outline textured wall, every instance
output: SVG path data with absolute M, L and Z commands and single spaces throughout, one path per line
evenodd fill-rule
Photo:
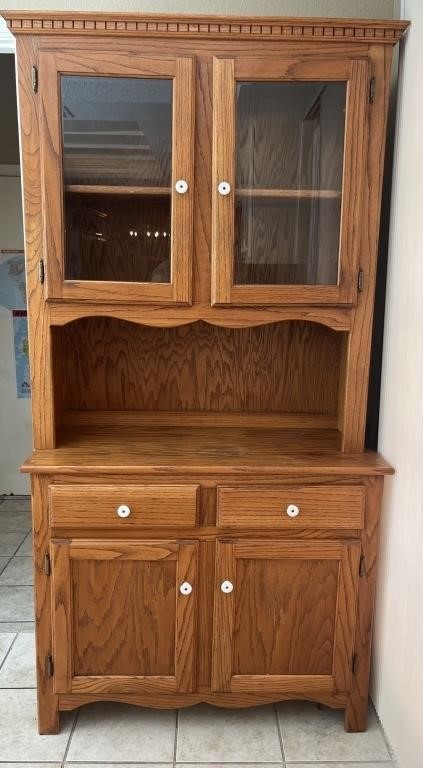
M 382 539 L 374 646 L 373 696 L 382 721 L 402 768 L 420 768 L 423 764 L 423 723 L 421 698 L 423 687 L 422 651 L 423 647 L 423 569 L 421 564 L 423 547 L 423 269 L 423 239 L 421 221 L 423 190 L 423 157 L 421 141 L 423 110 L 421 87 L 423 76 L 423 5 L 421 0 L 405 0 L 403 15 L 412 21 L 402 54 L 394 167 L 382 380 L 379 449 L 395 468 L 397 475 L 387 480 L 383 508 Z
M 124 11 L 134 11 L 140 13 L 157 12 L 227 14 L 285 15 L 300 16 L 318 16 L 366 18 L 392 18 L 396 0 L 324 0 L 210 0 L 206 2 L 199 0 L 125 0 L 94 0 L 88 3 L 81 0 L 8 0 L 3 0 L 1 7 L 5 9 L 49 10 L 92 11 L 98 10 L 115 12 Z

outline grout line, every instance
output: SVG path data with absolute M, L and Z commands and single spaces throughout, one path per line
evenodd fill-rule
M 15 643 L 19 633 L 17 631 L 12 641 L 10 646 L 5 655 L 1 663 L 0 664 L 0 670 L 1 670 L 5 663 L 9 655 L 11 650 Z
M 175 732 L 174 745 L 173 764 L 173 768 L 175 768 L 176 764 L 177 750 L 178 732 L 179 726 L 179 708 L 176 712 Z
M 282 761 L 284 766 L 286 765 L 286 761 L 284 748 L 283 743 L 282 732 L 277 708 L 277 704 L 274 704 L 274 708 L 276 719 L 277 728 L 279 739 L 282 757 Z
M 65 751 L 63 758 L 61 762 L 61 767 L 65 766 L 66 759 L 68 754 L 71 743 L 72 738 L 77 724 L 80 712 L 80 708 L 76 712 L 69 736 Z M 60 711 L 59 713 L 59 718 L 60 716 Z

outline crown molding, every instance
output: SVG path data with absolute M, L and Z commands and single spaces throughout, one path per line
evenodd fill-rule
M 390 20 L 374 20 L 313 18 L 251 17 L 220 17 L 201 15 L 145 15 L 102 13 L 48 12 L 39 13 L 33 12 L 1 11 L 13 35 L 30 34 L 67 34 L 100 35 L 115 34 L 140 37 L 170 36 L 180 38 L 249 39 L 276 40 L 280 39 L 296 41 L 306 39 L 319 41 L 324 39 L 353 42 L 373 42 L 393 45 L 400 39 L 409 25 L 408 21 Z

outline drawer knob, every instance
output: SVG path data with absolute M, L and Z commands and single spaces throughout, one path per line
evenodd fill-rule
M 232 592 L 234 588 L 233 583 L 228 580 L 226 580 L 222 582 L 221 587 L 221 591 L 226 594 L 228 594 Z
M 184 595 L 187 595 L 191 594 L 192 590 L 192 585 L 188 582 L 183 582 L 180 586 L 180 593 Z
M 130 507 L 125 504 L 123 504 L 118 506 L 117 511 L 117 515 L 121 518 L 127 518 L 131 513 Z
M 218 184 L 218 191 L 220 195 L 225 196 L 229 194 L 231 190 L 231 187 L 229 182 L 223 181 Z
M 185 194 L 188 190 L 188 184 L 186 180 L 182 179 L 176 181 L 175 186 L 176 191 L 180 194 Z
M 287 507 L 286 512 L 289 517 L 294 518 L 298 516 L 300 512 L 300 510 L 298 506 L 294 504 L 289 504 Z

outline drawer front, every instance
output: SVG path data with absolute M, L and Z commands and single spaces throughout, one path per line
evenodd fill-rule
M 94 528 L 98 527 L 114 529 L 136 527 L 152 528 L 189 527 L 195 526 L 197 522 L 197 513 L 199 485 L 189 485 L 51 485 L 49 491 L 50 523 L 52 527 L 81 528 Z
M 356 486 L 327 486 L 219 487 L 217 494 L 217 526 L 224 528 L 263 528 L 270 527 L 274 529 L 315 528 L 362 528 L 364 521 L 365 487 Z

